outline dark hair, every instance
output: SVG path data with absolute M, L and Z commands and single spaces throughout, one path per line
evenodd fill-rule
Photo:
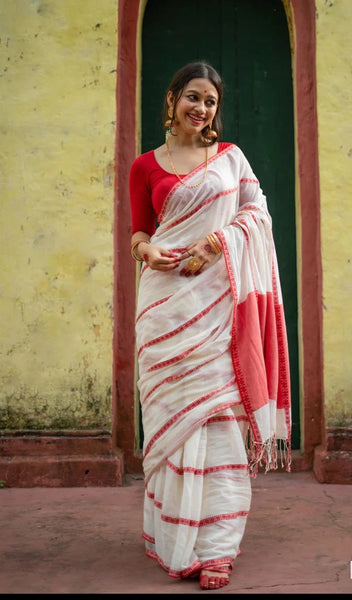
M 200 78 L 209 79 L 216 89 L 218 93 L 218 106 L 216 114 L 213 121 L 212 128 L 218 135 L 217 140 L 219 140 L 222 133 L 221 106 L 223 98 L 223 85 L 221 77 L 215 69 L 210 65 L 203 61 L 189 63 L 177 71 L 173 77 L 166 91 L 171 91 L 174 99 L 173 114 L 175 114 L 175 109 L 185 87 L 191 79 Z M 168 118 L 168 112 L 167 93 L 166 93 L 163 106 L 163 123 L 165 123 Z M 208 125 L 202 132 L 204 135 L 209 127 Z M 212 140 L 213 144 L 216 140 Z

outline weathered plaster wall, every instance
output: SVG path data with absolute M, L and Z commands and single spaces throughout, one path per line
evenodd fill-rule
M 113 171 L 115 115 L 117 0 L 0 0 L 0 67 L 1 97 L 0 158 L 1 162 L 0 251 L 0 378 L 0 428 L 5 429 L 106 428 L 111 426 L 113 240 Z
M 0 178 L 1 191 L 0 214 L 0 427 L 12 429 L 74 428 L 111 427 L 113 254 L 113 172 L 115 113 L 117 0 L 0 0 Z M 352 3 L 348 0 L 316 0 L 318 104 L 324 310 L 324 372 L 326 424 L 352 426 L 352 387 L 350 374 L 352 327 L 351 294 L 352 290 L 350 233 L 352 221 L 351 140 L 351 35 Z
M 352 12 L 352 2 L 348 0 L 316 0 L 317 52 L 317 67 L 319 142 L 323 278 L 323 321 L 325 416 L 327 426 L 352 426 L 352 384 L 351 373 L 352 351 L 352 245 L 351 239 L 352 223 L 352 124 L 351 117 L 352 95 L 352 38 L 351 34 Z

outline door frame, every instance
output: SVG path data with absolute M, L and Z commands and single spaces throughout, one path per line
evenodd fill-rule
M 301 442 L 299 451 L 293 451 L 292 470 L 309 470 L 313 467 L 314 449 L 324 440 L 322 322 L 322 270 L 321 259 L 318 139 L 315 57 L 316 53 L 315 0 L 282 0 L 286 15 L 291 43 L 294 106 L 295 138 L 297 272 L 299 373 Z M 138 424 L 136 420 L 135 393 L 135 315 L 137 280 L 137 270 L 130 255 L 130 241 L 131 235 L 128 175 L 133 160 L 141 151 L 141 45 L 143 17 L 147 0 L 118 0 L 118 42 L 116 108 L 114 227 L 114 282 L 113 381 L 112 408 L 114 445 L 123 451 L 126 471 L 142 473 L 142 457 L 138 445 Z

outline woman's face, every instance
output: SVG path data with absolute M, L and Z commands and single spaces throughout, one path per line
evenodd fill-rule
M 199 133 L 208 125 L 211 127 L 212 122 L 216 114 L 218 106 L 218 93 L 215 87 L 210 80 L 203 78 L 196 78 L 191 80 L 186 85 L 178 102 L 176 107 L 175 120 L 175 126 L 182 129 L 186 134 L 193 135 Z M 173 102 L 172 92 L 169 92 L 167 98 L 169 106 L 172 106 Z

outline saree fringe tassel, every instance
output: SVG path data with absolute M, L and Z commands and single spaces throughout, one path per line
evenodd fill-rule
M 291 472 L 292 453 L 291 452 L 291 444 L 284 440 L 277 440 L 275 436 L 263 443 L 255 442 L 249 433 L 246 447 L 249 463 L 249 473 L 254 479 L 257 475 L 260 467 L 264 467 L 264 472 L 267 473 L 272 470 L 277 470 L 279 466 L 289 472 Z

